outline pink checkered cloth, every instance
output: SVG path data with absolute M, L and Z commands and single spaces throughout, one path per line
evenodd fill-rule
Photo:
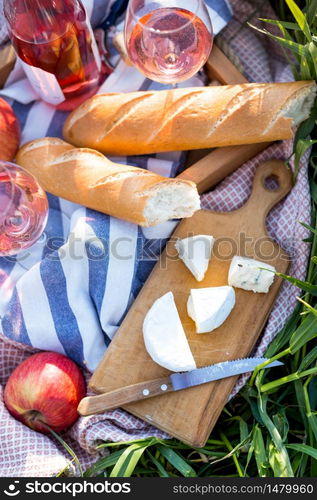
M 52 476 L 71 465 L 69 457 L 57 443 L 48 437 L 32 431 L 11 417 L 0 399 L 0 477 L 29 477 Z M 231 0 L 234 11 L 234 18 L 223 31 L 219 39 L 229 45 L 242 62 L 247 78 L 251 81 L 287 81 L 293 79 L 290 70 L 285 63 L 277 46 L 267 38 L 261 37 L 246 25 L 246 20 L 259 17 L 274 17 L 273 13 L 268 6 L 257 11 L 255 2 Z M 63 436 L 77 454 L 84 469 L 96 461 L 100 455 L 96 450 L 96 446 L 105 441 L 125 441 L 154 436 L 168 439 L 167 435 L 122 410 L 116 410 L 101 415 L 82 418 Z M 270 235 L 283 247 L 292 252 L 293 257 L 290 273 L 300 279 L 304 279 L 308 260 L 309 248 L 302 240 L 308 236 L 307 232 L 297 221 L 310 222 L 310 199 L 307 175 L 307 162 L 303 161 L 296 184 L 289 196 L 272 210 L 267 219 L 267 225 Z M 205 208 L 222 211 L 228 211 L 240 207 L 247 199 L 250 193 L 253 177 L 257 166 L 264 161 L 272 158 L 285 160 L 291 154 L 292 145 L 289 141 L 271 146 L 222 182 L 216 189 L 202 197 L 202 203 Z M 275 304 L 254 355 L 262 355 L 271 341 L 283 325 L 295 306 L 298 289 L 285 282 Z M 28 348 L 0 338 L 0 384 L 4 385 L 12 370 L 34 351 Z M 231 396 L 237 393 L 246 380 L 246 376 L 240 378 Z
M 7 30 L 5 25 L 5 21 L 3 13 L 3 0 L 0 0 L 0 45 L 7 40 Z

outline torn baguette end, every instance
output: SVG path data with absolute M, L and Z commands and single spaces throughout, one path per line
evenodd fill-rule
M 143 215 L 145 221 L 143 225 L 147 227 L 155 226 L 163 223 L 169 220 L 188 218 L 201 208 L 200 203 L 200 198 L 195 184 L 187 181 L 177 181 L 173 182 L 169 181 L 164 181 L 149 189 L 147 193 L 142 193 L 148 196 Z
M 280 117 L 281 116 L 292 119 L 293 127 L 295 129 L 304 121 L 309 118 L 311 112 L 317 95 L 317 85 L 313 80 L 312 82 L 308 81 L 306 87 L 300 89 L 290 98 L 288 103 L 285 107 L 280 113 Z

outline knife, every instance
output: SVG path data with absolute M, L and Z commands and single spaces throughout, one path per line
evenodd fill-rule
M 222 362 L 201 368 L 195 369 L 191 371 L 179 373 L 174 373 L 168 376 L 131 385 L 102 394 L 83 398 L 78 407 L 78 411 L 82 416 L 86 416 L 101 413 L 107 410 L 114 409 L 129 403 L 142 400 L 167 393 L 185 389 L 221 379 L 252 371 L 258 366 L 267 361 L 267 358 L 259 357 L 254 357 Z M 262 368 L 270 368 L 283 365 L 281 361 L 274 361 Z

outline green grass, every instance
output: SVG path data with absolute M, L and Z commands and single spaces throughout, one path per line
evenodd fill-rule
M 317 364 L 317 292 L 317 152 L 312 149 L 309 173 L 312 200 L 311 235 L 308 243 L 312 247 L 306 281 L 300 282 L 290 277 L 284 277 L 300 288 L 298 305 L 285 326 L 276 337 L 267 350 L 266 357 L 273 359 L 281 359 L 285 363 L 283 367 L 254 372 L 250 381 L 231 402 L 226 405 L 206 445 L 200 449 L 190 447 L 176 440 L 159 440 L 154 438 L 126 443 L 104 443 L 99 447 L 107 450 L 108 454 L 83 474 L 87 477 L 98 476 L 123 477 L 133 476 L 188 477 L 317 477 Z M 282 36 L 275 40 L 287 49 L 296 79 L 317 79 L 317 0 L 303 1 L 297 4 L 292 0 L 273 2 L 281 21 L 278 25 Z M 294 150 L 297 170 L 300 157 L 307 148 L 314 145 L 317 138 L 316 108 L 310 120 L 301 126 L 295 139 Z M 272 21 L 267 21 L 268 26 L 272 26 Z

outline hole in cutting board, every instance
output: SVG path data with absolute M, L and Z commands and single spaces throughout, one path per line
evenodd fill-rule
M 276 175 L 272 174 L 273 175 L 270 175 L 264 179 L 264 187 L 269 191 L 276 191 L 279 189 L 280 185 L 280 183 L 278 178 Z

